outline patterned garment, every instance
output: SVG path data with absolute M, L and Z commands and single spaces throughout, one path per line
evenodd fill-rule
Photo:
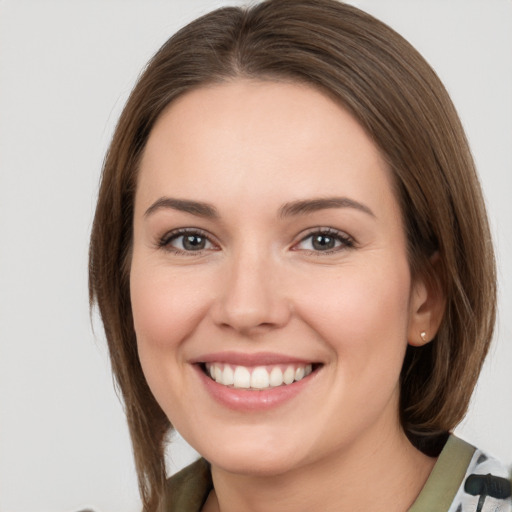
M 511 482 L 508 471 L 501 462 L 483 453 L 481 450 L 477 449 L 472 458 L 465 475 L 463 484 L 459 488 L 454 500 L 448 512 L 512 512 L 511 487 Z

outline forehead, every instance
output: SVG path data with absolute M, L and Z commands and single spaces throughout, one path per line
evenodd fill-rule
M 193 90 L 185 94 L 170 105 L 159 118 L 151 133 L 141 162 L 138 191 L 139 196 L 172 189 L 172 195 L 193 195 L 195 199 L 211 201 L 217 197 L 222 200 L 222 191 L 230 191 L 249 201 L 260 193 L 268 199 L 285 191 L 296 200 L 314 194 L 331 196 L 334 192 L 356 196 L 367 195 L 373 189 L 376 201 L 384 188 L 391 192 L 390 173 L 378 149 L 358 122 L 339 104 L 315 88 L 304 84 L 264 81 L 238 80 Z

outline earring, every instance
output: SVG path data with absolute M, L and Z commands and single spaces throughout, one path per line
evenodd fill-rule
M 427 341 L 427 333 L 424 331 L 423 330 L 420 334 L 420 336 L 423 342 L 426 343 L 427 343 L 428 339 Z

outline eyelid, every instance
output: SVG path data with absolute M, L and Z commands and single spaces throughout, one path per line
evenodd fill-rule
M 356 243 L 353 237 L 349 235 L 345 232 L 331 227 L 315 227 L 307 230 L 306 233 L 302 233 L 299 240 L 293 244 L 291 249 L 295 251 L 302 251 L 317 255 L 330 254 L 353 248 L 355 247 Z M 298 245 L 312 237 L 312 236 L 318 234 L 335 238 L 341 244 L 334 248 L 324 250 L 304 249 L 298 248 Z
M 211 234 L 200 228 L 190 227 L 179 228 L 168 231 L 162 236 L 157 239 L 156 245 L 157 247 L 179 255 L 196 256 L 202 255 L 204 252 L 219 249 L 219 244 L 214 239 Z M 171 246 L 171 242 L 185 235 L 196 235 L 206 239 L 208 243 L 214 247 L 212 248 L 207 248 L 194 251 L 188 251 Z
M 159 248 L 179 255 L 196 256 L 202 255 L 204 252 L 220 250 L 220 245 L 211 234 L 201 228 L 191 227 L 179 228 L 168 231 L 165 234 L 158 238 L 155 245 Z M 341 251 L 352 248 L 357 244 L 354 238 L 343 231 L 330 227 L 313 227 L 300 234 L 300 239 L 292 244 L 291 251 L 297 251 L 308 252 L 317 255 L 325 255 Z M 172 241 L 177 239 L 182 236 L 193 234 L 205 238 L 212 247 L 196 250 L 198 251 L 180 249 L 171 245 Z M 319 235 L 328 236 L 336 239 L 340 243 L 336 247 L 324 250 L 302 249 L 298 246 L 314 235 Z

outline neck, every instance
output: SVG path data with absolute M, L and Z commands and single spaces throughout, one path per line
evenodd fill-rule
M 232 512 L 243 510 L 250 512 L 295 512 L 310 510 L 321 510 L 327 512 L 375 510 L 402 512 L 408 510 L 421 490 L 433 467 L 435 460 L 426 456 L 412 446 L 403 432 L 400 430 L 383 435 L 382 430 L 377 437 L 372 436 L 348 447 L 343 447 L 318 461 L 313 462 L 279 475 L 242 475 L 230 473 L 212 465 L 212 475 L 214 488 L 204 508 L 204 512 Z

